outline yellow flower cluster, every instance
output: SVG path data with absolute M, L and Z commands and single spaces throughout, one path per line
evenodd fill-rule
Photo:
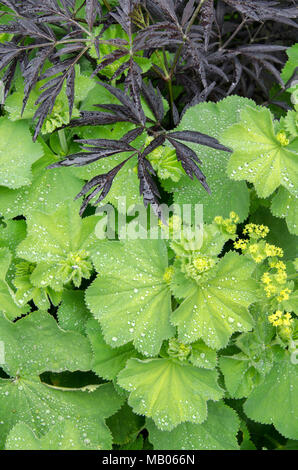
M 265 248 L 265 252 L 267 256 L 268 257 L 272 257 L 276 256 L 279 257 L 283 257 L 283 251 L 281 248 L 274 245 L 269 245 L 271 244 L 266 243 Z
M 251 238 L 257 239 L 261 238 L 265 238 L 268 234 L 269 233 L 269 229 L 268 227 L 264 225 L 260 225 L 252 223 L 245 225 L 243 232 L 244 235 L 248 235 Z
M 275 272 L 265 272 L 262 277 L 261 280 L 264 285 L 264 289 L 267 297 L 271 297 L 272 295 L 277 294 L 277 300 L 280 302 L 284 300 L 289 300 L 289 295 L 292 291 L 287 287 L 283 287 L 287 280 L 286 266 L 282 261 L 278 260 L 273 260 L 269 262 L 270 268 L 275 270 Z
M 234 242 L 234 248 L 242 250 L 245 250 L 247 248 L 248 242 L 247 240 L 242 239 L 238 239 L 238 240 Z
M 235 234 L 236 232 L 236 225 L 239 221 L 239 217 L 236 213 L 232 211 L 229 215 L 229 218 L 225 219 L 221 216 L 218 216 L 214 218 L 214 223 L 222 227 L 222 229 L 226 232 L 231 234 Z
M 286 133 L 284 131 L 280 131 L 276 136 L 277 139 L 282 146 L 287 146 L 289 144 L 289 140 L 286 136 Z
M 169 266 L 168 269 L 167 267 L 163 276 L 163 278 L 165 281 L 165 282 L 169 284 L 171 281 L 173 277 L 174 273 L 174 268 L 173 266 Z
M 285 335 L 289 335 L 291 333 L 291 329 L 290 327 L 294 320 L 289 312 L 283 313 L 282 311 L 278 310 L 273 314 L 269 315 L 268 318 L 269 322 L 274 326 L 279 327 L 282 329 L 282 333 Z
M 280 291 L 278 296 L 277 299 L 280 302 L 284 300 L 288 300 L 289 299 L 289 295 L 291 292 L 292 291 L 288 288 L 286 288 Z
M 208 258 L 200 256 L 197 256 L 193 261 L 193 265 L 194 265 L 197 271 L 201 273 L 208 270 L 214 266 L 215 262 L 212 258 Z
M 198 255 L 190 262 L 183 267 L 183 271 L 185 272 L 186 276 L 193 279 L 198 282 L 206 272 L 210 270 L 211 268 L 215 266 L 216 262 L 216 260 L 210 257 L 206 257 Z

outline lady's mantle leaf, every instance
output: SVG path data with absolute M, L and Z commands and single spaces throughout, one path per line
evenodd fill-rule
M 191 143 L 187 145 L 192 148 L 203 163 L 201 167 L 211 191 L 209 195 L 195 178 L 192 182 L 187 176 L 182 177 L 176 185 L 169 181 L 165 183 L 166 189 L 174 192 L 174 198 L 176 203 L 181 204 L 203 204 L 204 210 L 204 218 L 205 222 L 211 222 L 216 215 L 220 214 L 224 217 L 228 217 L 229 213 L 233 210 L 238 214 L 242 221 L 248 216 L 249 199 L 248 192 L 245 184 L 233 181 L 227 176 L 226 171 L 227 165 L 229 158 L 229 153 L 218 150 L 212 148 Z M 216 104 L 209 102 L 201 103 L 188 109 L 182 119 L 177 129 L 183 131 L 184 129 L 205 133 L 215 138 L 219 138 L 222 131 L 239 120 L 239 112 L 245 105 L 249 104 L 253 105 L 252 101 L 241 97 L 233 96 L 225 99 Z
M 91 353 L 90 346 L 86 338 L 75 332 L 66 332 L 59 328 L 56 322 L 52 316 L 45 312 L 36 311 L 14 323 L 0 317 L 0 340 L 3 341 L 5 350 L 5 362 L 2 366 L 6 373 L 11 376 L 36 376 L 46 371 L 60 372 L 66 370 L 90 370 Z
M 236 331 L 246 331 L 251 329 L 253 325 L 253 321 L 247 309 L 247 308 L 256 298 L 256 292 L 257 286 L 255 281 L 249 278 L 254 268 L 253 262 L 231 251 L 222 258 L 214 269 L 217 269 L 216 275 L 212 279 L 208 279 L 202 282 L 198 287 L 194 287 L 192 294 L 187 297 L 172 315 L 172 321 L 178 328 L 179 340 L 185 343 L 192 343 L 201 337 L 206 344 L 212 348 L 217 349 L 224 347 L 228 342 L 230 335 Z
M 113 348 L 105 343 L 102 333 L 100 325 L 95 319 L 90 319 L 87 324 L 86 330 L 93 352 L 93 356 L 91 366 L 92 370 L 100 377 L 102 377 L 107 380 L 115 380 L 118 374 L 125 366 L 127 360 L 133 357 L 140 357 L 139 353 L 134 348 L 131 343 L 125 345 L 118 348 Z
M 297 189 L 298 185 L 297 176 L 298 172 L 297 153 L 293 149 L 287 148 L 286 142 L 279 134 L 275 135 L 272 116 L 269 110 L 265 108 L 261 109 L 255 109 L 248 106 L 241 113 L 241 121 L 226 130 L 223 134 L 221 139 L 225 144 L 230 146 L 234 151 L 230 159 L 228 166 L 228 171 L 232 179 L 239 180 L 245 179 L 254 184 L 259 197 L 264 198 L 270 196 L 279 185 L 282 185 L 294 195 L 297 195 Z
M 137 350 L 146 355 L 155 356 L 159 351 L 163 340 L 173 336 L 173 328 L 170 324 L 171 302 L 171 293 L 163 277 L 168 264 L 166 244 L 161 240 L 142 240 L 138 239 L 121 242 L 102 242 L 97 248 L 97 252 L 92 254 L 92 259 L 98 273 L 104 273 L 104 277 L 100 274 L 86 292 L 86 302 L 91 311 L 101 324 L 105 340 L 113 347 L 118 347 L 132 341 Z
M 33 143 L 31 134 L 27 123 L 23 121 L 16 122 L 12 122 L 3 117 L 0 120 L 0 185 L 1 185 L 14 189 L 30 184 L 32 176 L 31 171 L 31 165 L 43 155 L 42 146 L 38 143 Z
M 34 210 L 50 213 L 54 211 L 67 200 L 74 199 L 75 195 L 80 191 L 82 184 L 80 180 L 72 175 L 68 169 L 62 168 L 54 170 L 46 170 L 47 166 L 56 161 L 56 158 L 47 146 L 43 144 L 45 156 L 32 165 L 32 184 L 15 190 L 2 186 L 0 189 L 0 213 L 7 218 L 12 218 L 21 215 L 27 216 Z M 28 156 L 26 153 L 26 160 Z
M 298 213 L 298 195 L 294 196 L 288 191 L 284 188 L 280 187 L 277 193 L 272 200 L 271 211 L 274 216 L 277 217 L 285 218 L 290 233 L 298 236 L 298 227 L 297 223 Z
M 88 259 L 89 254 L 88 250 L 97 240 L 95 233 L 95 228 L 98 218 L 93 216 L 81 219 L 78 213 L 79 206 L 73 202 L 67 201 L 64 205 L 57 209 L 57 211 L 50 214 L 42 213 L 44 212 L 33 211 L 27 219 L 28 229 L 28 236 L 19 246 L 17 252 L 18 256 L 38 265 L 31 276 L 31 280 L 33 284 L 39 287 L 49 286 L 58 291 L 61 290 L 64 284 L 72 280 L 78 287 L 83 277 L 89 278 L 91 271 L 91 265 Z
M 102 419 L 110 416 L 118 410 L 122 402 L 110 384 L 82 389 L 69 389 L 54 387 L 41 382 L 38 375 L 46 371 L 60 372 L 66 370 L 90 370 L 91 351 L 88 341 L 80 333 L 66 332 L 60 329 L 52 316 L 44 312 L 36 311 L 14 324 L 0 317 L 0 340 L 4 342 L 5 352 L 5 363 L 2 367 L 11 379 L 0 379 L 0 446 L 4 443 L 8 431 L 18 422 L 23 422 L 31 427 L 38 438 L 45 433 L 55 424 L 69 420 L 74 420 L 81 436 L 84 432 L 91 445 L 110 447 L 111 443 L 111 436 Z
M 70 389 L 54 387 L 43 383 L 37 378 L 30 377 L 26 378 L 0 379 L 0 445 L 3 447 L 8 432 L 17 422 L 23 422 L 29 426 L 38 438 L 46 433 L 57 423 L 75 422 L 75 427 L 88 445 L 92 448 L 102 448 L 107 449 L 111 448 L 112 440 L 110 432 L 105 424 L 104 419 L 114 414 L 119 408 L 123 401 L 116 393 L 112 385 L 108 384 L 91 386 L 80 389 Z M 72 349 L 69 346 L 68 353 Z
M 217 383 L 217 372 L 204 369 L 200 369 L 188 364 L 182 364 L 171 359 L 150 359 L 143 361 L 136 359 L 130 359 L 127 363 L 126 368 L 118 375 L 118 382 L 120 386 L 131 392 L 128 402 L 135 412 L 152 418 L 159 429 L 171 431 L 179 424 L 186 421 L 194 423 L 202 423 L 207 417 L 207 400 L 218 401 L 222 396 L 222 391 Z
M 289 438 L 298 440 L 298 366 L 291 361 L 289 353 L 285 352 L 283 358 L 274 365 L 271 371 L 265 378 L 264 382 L 259 385 L 251 394 L 244 405 L 244 409 L 248 417 L 256 421 L 267 424 L 273 424 L 280 433 Z
M 89 439 L 84 438 L 84 434 L 79 430 L 75 421 L 71 421 L 69 420 L 55 425 L 50 428 L 49 432 L 39 439 L 28 425 L 23 423 L 17 423 L 10 432 L 6 441 L 5 449 L 8 450 L 91 450 Z M 96 451 L 96 446 L 92 448 Z
M 160 431 L 151 420 L 147 420 L 147 428 L 149 432 L 149 439 L 153 444 L 155 450 L 236 450 L 239 448 L 236 437 L 239 427 L 239 421 L 234 410 L 220 402 L 216 403 L 209 402 L 208 405 L 208 416 L 206 421 L 201 424 L 185 423 L 178 425 L 173 431 Z

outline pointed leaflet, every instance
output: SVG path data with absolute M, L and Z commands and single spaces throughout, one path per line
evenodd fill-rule
M 225 130 L 222 136 L 221 141 L 232 148 L 234 152 L 231 157 L 228 166 L 228 171 L 231 178 L 235 180 L 241 180 L 245 179 L 254 184 L 259 197 L 264 198 L 270 196 L 276 188 L 282 185 L 293 195 L 297 195 L 297 177 L 298 171 L 297 156 L 297 152 L 287 147 L 287 143 L 283 137 L 283 133 L 277 133 L 275 136 L 273 118 L 269 110 L 265 108 L 259 109 L 254 109 L 248 106 L 241 111 L 241 121 Z
M 227 164 L 229 157 L 229 153 L 192 143 L 187 144 L 197 155 L 202 162 L 201 169 L 204 174 L 211 193 L 207 193 L 197 180 L 190 181 L 188 177 L 182 177 L 178 183 L 167 181 L 165 184 L 166 189 L 174 192 L 174 201 L 179 204 L 203 204 L 204 210 L 204 221 L 211 222 L 216 215 L 220 214 L 226 218 L 233 209 L 243 221 L 247 216 L 249 204 L 249 198 L 247 189 L 244 183 L 235 182 L 228 178 L 226 171 Z M 222 130 L 234 123 L 238 121 L 239 111 L 245 104 L 253 102 L 244 98 L 233 96 L 225 99 L 217 103 L 201 103 L 188 109 L 184 115 L 181 122 L 176 130 L 178 132 L 183 131 L 186 129 L 190 131 L 198 131 L 218 139 Z
M 95 227 L 98 221 L 96 216 L 87 217 L 82 220 L 78 213 L 79 205 L 68 201 L 54 212 L 47 214 L 42 212 L 34 211 L 27 217 L 28 233 L 27 237 L 19 246 L 17 252 L 18 256 L 37 265 L 31 277 L 31 280 L 35 286 L 41 287 L 50 286 L 55 290 L 60 291 L 64 284 L 70 281 L 74 282 L 76 286 L 80 285 L 82 278 L 90 278 L 92 267 L 89 260 L 89 250 L 94 243 L 98 240 L 95 234 Z
M 90 370 L 91 351 L 88 341 L 80 334 L 73 332 L 66 332 L 60 329 L 52 316 L 45 312 L 36 311 L 14 324 L 0 317 L 0 340 L 4 342 L 5 350 L 5 362 L 2 366 L 5 372 L 10 375 L 10 379 L 0 379 L 0 440 L 2 446 L 9 430 L 19 421 L 29 425 L 38 438 L 48 431 L 53 424 L 66 422 L 73 419 L 81 436 L 84 432 L 91 445 L 110 447 L 111 443 L 110 433 L 102 420 L 116 412 L 122 402 L 109 384 L 82 389 L 68 389 L 50 386 L 40 381 L 39 375 L 45 371 L 84 370 Z
M 143 361 L 136 359 L 130 359 L 127 363 L 126 368 L 119 373 L 118 380 L 119 385 L 130 392 L 128 402 L 135 412 L 152 418 L 159 429 L 170 431 L 182 422 L 189 421 L 193 423 L 202 423 L 207 417 L 207 400 L 218 401 L 222 396 L 223 392 L 217 384 L 217 372 L 198 368 L 188 364 L 182 364 L 171 359 L 150 359 Z
M 0 120 L 0 184 L 13 189 L 30 184 L 32 176 L 31 169 L 31 165 L 43 155 L 43 151 L 41 145 L 38 143 L 33 143 L 31 134 L 27 123 L 23 121 L 17 122 L 10 122 L 7 118 L 3 117 Z
M 118 348 L 113 348 L 106 343 L 103 337 L 100 325 L 95 319 L 91 319 L 87 322 L 86 331 L 87 335 L 90 342 L 93 353 L 91 368 L 99 377 L 102 377 L 107 380 L 115 380 L 118 374 L 125 366 L 128 359 L 132 357 L 138 357 L 140 356 L 131 343 L 125 345 Z
M 138 239 L 119 242 L 108 241 L 100 243 L 92 255 L 92 259 L 99 276 L 87 290 L 86 295 L 86 301 L 89 308 L 94 315 L 100 322 L 106 342 L 113 347 L 121 346 L 132 341 L 137 350 L 143 354 L 152 356 L 158 354 L 163 340 L 173 336 L 173 329 L 170 325 L 171 303 L 171 295 L 167 285 L 163 278 L 164 273 L 167 266 L 167 249 L 163 240 L 142 240 Z M 104 277 L 100 273 L 105 273 Z
M 160 431 L 151 420 L 147 420 L 146 427 L 148 429 L 150 442 L 154 445 L 154 450 L 236 450 L 239 448 L 236 437 L 239 427 L 239 421 L 236 412 L 221 402 L 217 403 L 208 402 L 208 413 L 207 420 L 201 424 L 186 423 L 180 424 L 172 431 Z
M 288 351 L 284 351 L 281 358 L 277 360 L 270 373 L 266 376 L 264 380 L 251 394 L 244 405 L 244 410 L 248 417 L 255 421 L 267 424 L 273 424 L 280 433 L 286 437 L 293 439 L 298 439 L 298 367 L 292 359 Z
M 192 343 L 201 337 L 210 348 L 218 349 L 225 346 L 234 331 L 246 331 L 252 328 L 253 321 L 247 309 L 249 305 L 255 301 L 257 285 L 255 281 L 249 278 L 254 268 L 254 263 L 244 257 L 230 251 L 222 258 L 214 268 L 214 274 L 205 280 L 200 281 L 198 286 L 193 288 L 193 290 L 172 315 L 172 321 L 178 328 L 179 340 L 185 343 Z
M 71 420 L 53 425 L 46 434 L 40 438 L 38 438 L 29 426 L 23 423 L 17 423 L 10 432 L 7 438 L 5 446 L 5 450 L 85 450 L 99 450 L 102 446 L 90 445 L 90 439 L 84 438 L 84 433 L 79 430 L 75 421 L 69 421 Z

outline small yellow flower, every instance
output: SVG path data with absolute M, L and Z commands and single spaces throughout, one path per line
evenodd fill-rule
M 287 146 L 289 144 L 289 140 L 286 136 L 286 133 L 284 131 L 280 131 L 276 136 L 277 139 L 282 146 Z
M 271 256 L 271 257 L 274 256 L 282 257 L 283 255 L 283 250 L 279 247 L 274 246 L 276 245 L 271 245 L 267 243 L 266 242 L 265 248 L 265 252 L 268 257 Z
M 234 248 L 237 249 L 245 250 L 247 246 L 248 242 L 246 240 L 240 239 L 234 242 Z
M 223 222 L 223 217 L 221 216 L 216 216 L 214 219 L 214 223 L 215 223 L 219 225 Z
M 280 292 L 278 297 L 277 298 L 278 301 L 280 302 L 284 300 L 288 300 L 289 299 L 289 295 L 291 292 L 292 291 L 288 288 L 286 288 L 281 291 Z
M 174 273 L 174 268 L 173 266 L 169 266 L 168 269 L 167 267 L 163 276 L 164 281 L 169 284 L 171 281 L 173 277 Z
M 229 216 L 231 220 L 235 223 L 238 223 L 239 221 L 240 220 L 238 215 L 233 211 L 231 212 L 230 212 Z
M 271 283 L 271 278 L 269 272 L 265 272 L 262 277 L 261 279 L 263 283 L 268 285 L 269 284 Z
M 256 253 L 258 249 L 258 245 L 256 244 L 254 244 L 249 247 L 249 251 L 251 254 L 255 254 Z
M 259 225 L 251 223 L 244 226 L 243 234 L 248 234 L 250 237 L 255 238 L 265 238 L 269 232 L 269 228 L 267 226 L 263 225 Z

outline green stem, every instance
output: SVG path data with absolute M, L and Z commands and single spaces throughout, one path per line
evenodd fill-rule
M 64 129 L 62 129 L 58 131 L 58 134 L 61 147 L 62 150 L 65 155 L 68 153 L 68 146 Z

